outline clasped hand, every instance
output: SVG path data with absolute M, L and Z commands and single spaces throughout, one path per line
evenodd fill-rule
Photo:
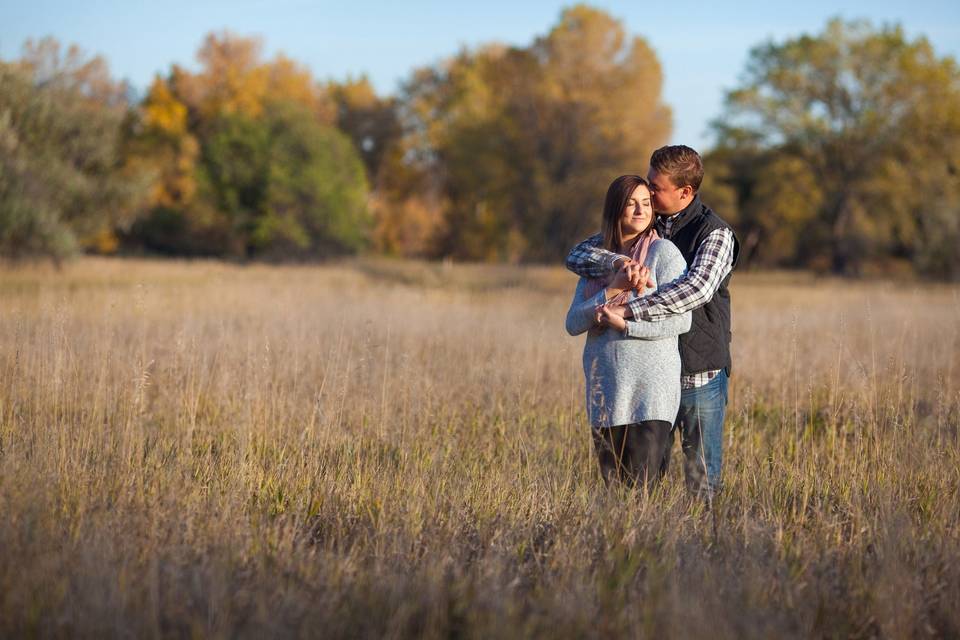
M 621 265 L 607 289 L 607 299 L 609 300 L 623 291 L 633 289 L 640 291 L 644 288 L 651 288 L 655 286 L 650 275 L 649 268 L 628 258 L 622 258 L 620 261 Z M 626 306 L 606 304 L 597 306 L 595 310 L 595 321 L 598 327 L 612 327 L 620 331 L 624 331 L 626 327 L 626 321 L 624 317 L 626 313 Z
M 651 277 L 649 268 L 628 258 L 622 258 L 618 261 L 622 264 L 608 288 L 609 289 L 618 292 L 633 289 L 641 292 L 643 288 L 652 288 L 655 286 Z

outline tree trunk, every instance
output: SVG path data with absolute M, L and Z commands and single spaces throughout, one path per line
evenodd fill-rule
M 848 205 L 849 197 L 846 191 L 838 196 L 836 203 L 832 208 L 830 217 L 833 219 L 831 256 L 832 268 L 833 273 L 840 275 L 849 275 L 851 270 L 855 270 L 856 257 L 851 250 L 849 234 L 851 221 L 851 211 Z

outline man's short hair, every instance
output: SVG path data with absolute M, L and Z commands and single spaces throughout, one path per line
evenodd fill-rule
M 674 186 L 679 187 L 690 185 L 696 193 L 699 189 L 704 175 L 704 170 L 701 158 L 695 150 L 685 145 L 672 145 L 659 148 L 651 155 L 650 166 L 656 171 L 669 177 Z

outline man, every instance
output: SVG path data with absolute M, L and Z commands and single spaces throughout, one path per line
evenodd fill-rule
M 739 242 L 731 227 L 701 202 L 698 192 L 704 173 L 701 157 L 690 146 L 664 146 L 652 154 L 648 176 L 653 207 L 657 217 L 656 228 L 661 237 L 672 240 L 682 252 L 688 268 L 683 276 L 652 293 L 609 310 L 619 315 L 653 321 L 692 310 L 692 326 L 689 332 L 680 336 L 679 345 L 682 366 L 681 405 L 670 437 L 679 429 L 685 461 L 685 477 L 688 488 L 711 499 L 721 487 L 722 437 L 730 371 L 731 309 L 728 284 L 739 255 Z M 566 262 L 567 268 L 581 276 L 604 277 L 619 269 L 625 269 L 636 287 L 645 287 L 649 274 L 644 266 L 631 264 L 628 258 L 602 249 L 602 237 L 598 234 L 582 242 L 571 251 Z M 669 448 L 660 472 L 665 472 L 669 457 Z

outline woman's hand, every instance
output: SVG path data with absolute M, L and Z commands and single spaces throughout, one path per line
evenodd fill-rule
M 606 299 L 609 300 L 624 291 L 633 288 L 632 281 L 632 275 L 635 271 L 635 263 L 629 258 L 623 257 L 617 261 L 621 266 L 616 272 L 613 279 L 606 287 Z
M 621 332 L 626 329 L 626 321 L 623 316 L 618 314 L 611 308 L 605 305 L 597 306 L 596 317 L 596 321 L 599 326 L 604 327 L 611 327 Z

